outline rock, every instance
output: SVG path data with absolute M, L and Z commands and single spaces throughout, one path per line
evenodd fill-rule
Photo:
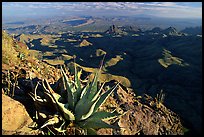
M 6 135 L 17 134 L 34 134 L 34 132 L 32 133 L 30 128 L 28 128 L 28 126 L 32 121 L 32 120 L 27 112 L 25 108 L 20 102 L 16 101 L 9 97 L 3 94 L 2 95 L 2 133 L 3 135 L 8 134 Z
M 183 128 L 180 119 L 177 114 L 168 109 L 160 102 L 150 96 L 146 95 L 143 97 L 136 97 L 133 91 L 124 89 L 120 86 L 116 92 L 115 91 L 114 96 L 108 98 L 106 102 L 99 108 L 102 110 L 111 111 L 115 109 L 116 109 L 117 113 L 122 114 L 117 119 L 110 121 L 106 121 L 109 123 L 113 125 L 117 125 L 121 128 L 119 129 L 101 129 L 97 131 L 97 134 L 102 135 L 106 134 L 107 135 L 183 135 Z

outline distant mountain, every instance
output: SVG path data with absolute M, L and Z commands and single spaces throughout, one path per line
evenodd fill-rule
M 175 29 L 177 28 L 171 27 L 168 28 L 163 30 L 162 33 L 168 35 L 179 35 L 179 32 Z
M 183 30 L 181 32 L 193 35 L 202 35 L 202 26 L 199 26 L 195 27 L 190 27 L 186 28 Z
M 111 25 L 107 31 L 105 31 L 105 33 L 110 34 L 116 34 L 116 35 L 120 33 L 122 30 L 118 29 L 118 27 L 114 25 L 112 25 L 112 27 Z
M 26 26 L 15 28 L 9 28 L 6 30 L 12 33 L 15 33 L 13 32 L 18 33 L 30 34 L 43 33 L 42 29 L 45 27 L 41 25 L 28 25 L 30 26 Z
M 134 28 L 131 26 L 118 26 L 118 29 L 122 29 L 120 30 L 124 31 L 128 33 L 141 32 L 143 31 L 139 28 Z
M 175 28 L 173 27 L 169 27 L 165 29 L 161 29 L 160 27 L 156 27 L 151 30 L 146 31 L 146 33 L 153 34 L 158 34 L 162 35 L 160 34 L 164 35 L 165 33 L 165 35 L 180 36 L 184 35 L 184 34 L 180 32 Z
M 109 29 L 105 31 L 106 34 L 121 35 L 127 35 L 129 33 L 142 32 L 142 30 L 140 29 L 136 29 L 131 26 L 117 26 L 113 25 L 109 27 Z
M 161 28 L 157 27 L 154 28 L 150 31 L 153 33 L 159 33 L 163 30 Z

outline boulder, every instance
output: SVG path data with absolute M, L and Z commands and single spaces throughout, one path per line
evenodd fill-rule
M 33 121 L 30 117 L 25 108 L 20 102 L 16 101 L 8 96 L 3 94 L 2 95 L 2 134 L 4 135 L 21 134 L 37 134 L 29 128 L 28 129 L 28 125 L 32 123 Z

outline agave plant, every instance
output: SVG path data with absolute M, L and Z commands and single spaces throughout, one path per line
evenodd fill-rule
M 63 90 L 55 92 L 51 87 L 47 81 L 48 80 L 43 80 L 42 83 L 44 89 L 44 93 L 46 101 L 51 105 L 51 103 L 53 107 L 58 113 L 51 118 L 46 121 L 41 128 L 48 127 L 51 125 L 56 125 L 60 123 L 60 127 L 54 127 L 55 130 L 59 132 L 64 132 L 70 127 L 74 127 L 83 131 L 83 134 L 96 134 L 96 130 L 102 128 L 118 128 L 118 126 L 109 125 L 102 120 L 110 119 L 114 118 L 118 116 L 118 114 L 113 112 L 98 111 L 99 107 L 104 103 L 111 94 L 115 90 L 119 83 L 102 94 L 103 89 L 105 82 L 99 87 L 98 81 L 101 69 L 101 68 L 96 72 L 94 77 L 92 81 L 89 79 L 86 85 L 83 85 L 80 80 L 80 72 L 77 72 L 76 65 L 75 66 L 75 71 L 73 80 L 66 75 L 65 71 L 61 65 L 61 70 L 63 85 Z

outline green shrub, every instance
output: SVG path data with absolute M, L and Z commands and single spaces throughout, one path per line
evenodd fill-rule
M 94 79 L 92 81 L 88 80 L 87 85 L 83 86 L 80 80 L 80 72 L 77 72 L 76 65 L 75 68 L 74 80 L 71 80 L 66 74 L 61 66 L 61 70 L 63 85 L 60 91 L 53 91 L 47 80 L 43 80 L 42 85 L 43 85 L 45 97 L 47 102 L 49 101 L 49 105 L 52 104 L 53 108 L 57 113 L 51 118 L 46 121 L 41 128 L 52 126 L 57 134 L 61 132 L 64 134 L 68 129 L 73 128 L 82 132 L 78 133 L 76 132 L 72 134 L 96 134 L 96 130 L 102 128 L 118 128 L 118 126 L 109 125 L 102 120 L 116 118 L 118 114 L 111 112 L 102 111 L 98 111 L 98 109 L 106 100 L 110 95 L 117 88 L 118 84 L 111 88 L 109 90 L 102 94 L 104 83 L 99 89 L 98 80 L 101 69 L 95 73 Z M 32 96 L 35 101 L 42 102 L 43 99 L 37 99 L 37 97 Z M 55 127 L 58 125 L 60 127 Z

